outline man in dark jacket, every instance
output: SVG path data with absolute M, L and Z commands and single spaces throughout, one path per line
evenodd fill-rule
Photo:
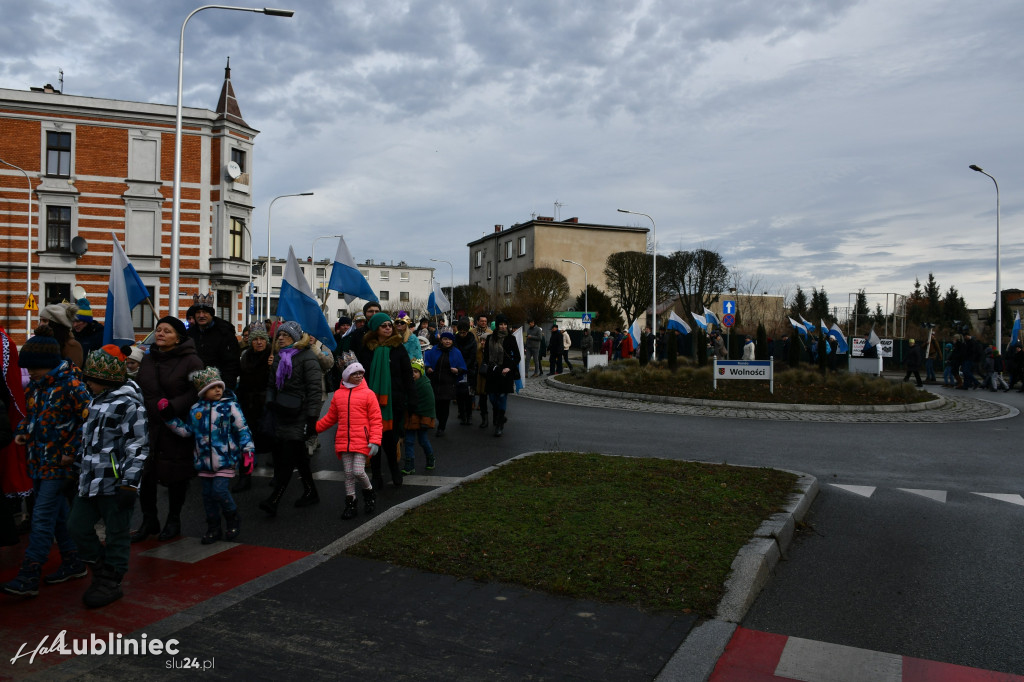
M 97 350 L 103 346 L 104 326 L 95 320 L 88 299 L 82 298 L 77 301 L 78 311 L 72 327 L 76 339 L 82 347 L 84 358 L 88 358 L 89 352 Z
M 195 323 L 189 327 L 187 334 L 194 341 L 197 353 L 207 367 L 217 367 L 228 390 L 235 390 L 240 369 L 240 349 L 233 326 L 225 320 L 215 317 L 215 310 L 213 306 L 213 294 L 204 295 L 197 294 L 194 298 Z
M 561 374 L 563 370 L 564 343 L 562 333 L 557 324 L 552 324 L 548 345 L 549 357 L 549 376 L 556 374 Z
M 907 383 L 912 373 L 916 380 L 916 385 L 919 387 L 923 386 L 919 372 L 921 365 L 921 355 L 920 348 L 915 343 L 915 339 L 908 339 L 909 346 L 906 358 L 906 366 L 907 370 L 903 381 Z

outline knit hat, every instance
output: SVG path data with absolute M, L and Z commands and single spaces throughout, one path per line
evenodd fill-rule
M 138 346 L 133 346 L 127 357 L 141 364 L 145 356 L 145 352 L 142 348 Z
M 908 342 L 911 346 L 915 344 L 915 339 L 911 338 Z
M 470 320 L 466 317 L 462 317 L 458 322 L 457 328 L 461 331 L 468 331 L 471 326 Z
M 125 362 L 126 357 L 118 346 L 109 343 L 94 351 L 90 352 L 84 366 L 83 375 L 88 379 L 105 385 L 119 385 L 125 383 L 127 374 Z
M 71 330 L 73 324 L 76 319 L 78 308 L 75 304 L 64 302 L 63 303 L 48 305 L 41 310 L 39 316 L 40 320 L 46 320 L 58 324 Z
M 208 389 L 218 386 L 222 388 L 226 388 L 219 371 L 216 366 L 210 366 L 201 370 L 197 370 L 189 374 L 189 378 L 201 398 Z
M 346 366 L 342 373 L 342 380 L 347 382 L 352 373 L 359 372 L 363 372 L 365 375 L 365 370 L 363 366 L 358 362 L 353 362 Z
M 296 342 L 302 339 L 303 330 L 298 322 L 288 320 L 284 322 L 278 327 L 276 335 L 280 335 L 281 332 L 286 333 Z
M 19 366 L 26 369 L 52 369 L 58 366 L 63 360 L 59 343 L 50 330 L 42 327 L 23 346 L 19 354 Z
M 451 339 L 454 343 L 455 339 L 455 336 L 450 327 L 445 327 L 440 330 L 439 337 L 441 340 L 446 338 Z
M 424 366 L 423 362 L 418 359 L 413 359 L 410 363 L 413 370 L 418 371 L 422 374 L 421 375 L 425 373 Z
M 85 322 L 90 322 L 94 319 L 90 304 L 87 298 L 82 298 L 77 301 L 78 312 L 76 318 L 77 320 Z
M 269 336 L 263 323 L 256 322 L 250 325 L 249 330 L 249 338 L 250 342 L 257 339 L 269 340 Z
M 341 316 L 337 321 L 335 327 L 336 330 L 339 330 L 341 325 L 347 325 L 352 326 L 352 318 L 345 316 Z
M 380 312 L 373 315 L 368 322 L 368 326 L 371 331 L 376 331 L 383 323 L 392 321 L 392 318 L 386 313 Z
M 498 313 L 495 318 L 495 325 L 502 324 L 509 325 L 509 319 L 504 313 Z
M 171 316 L 166 316 L 158 320 L 158 324 L 166 324 L 172 327 L 176 333 L 179 339 L 179 342 L 184 341 L 187 337 L 187 330 L 184 323 L 178 318 Z

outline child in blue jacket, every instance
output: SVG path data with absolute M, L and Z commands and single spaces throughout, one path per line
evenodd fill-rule
M 237 507 L 230 493 L 229 483 L 240 460 L 243 474 L 252 472 L 254 447 L 252 436 L 234 394 L 227 390 L 216 367 L 209 367 L 192 373 L 189 377 L 198 391 L 199 401 L 190 408 L 188 422 L 178 418 L 166 419 L 165 410 L 167 401 L 163 399 L 157 404 L 168 426 L 182 437 L 195 436 L 194 464 L 202 483 L 202 493 L 208 528 L 201 540 L 202 544 L 210 544 L 221 539 L 233 540 L 239 535 L 240 521 Z M 226 522 L 226 533 L 222 534 L 220 517 L 222 512 Z

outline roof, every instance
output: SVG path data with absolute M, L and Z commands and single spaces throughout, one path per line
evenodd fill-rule
M 563 221 L 555 221 L 551 219 L 534 219 L 526 222 L 513 225 L 509 228 L 487 234 L 466 244 L 470 246 L 485 242 L 494 238 L 533 227 L 558 227 L 572 229 L 582 229 L 602 231 L 632 232 L 645 234 L 650 232 L 650 228 L 642 227 L 581 223 L 575 218 Z
M 230 80 L 230 58 L 228 57 L 227 65 L 225 69 L 225 78 L 216 109 L 218 115 L 217 119 L 225 119 L 231 122 L 248 127 L 248 125 L 242 117 Z

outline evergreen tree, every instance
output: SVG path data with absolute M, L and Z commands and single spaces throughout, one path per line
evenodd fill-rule
M 919 279 L 915 278 L 914 290 L 912 291 L 907 300 L 907 307 L 906 311 L 907 321 L 912 324 L 920 324 L 925 321 L 926 315 L 926 299 L 920 283 Z
M 865 290 L 861 289 L 857 294 L 855 314 L 859 322 L 862 322 L 866 321 L 870 314 L 866 297 Z
M 582 290 L 576 298 L 574 306 L 577 311 L 584 311 L 585 306 L 589 306 L 589 312 L 593 315 L 592 330 L 597 331 L 612 330 L 623 326 L 622 311 L 608 295 L 593 285 L 588 284 L 586 299 Z
M 815 324 L 820 324 L 821 320 L 825 320 L 830 317 L 830 309 L 828 296 L 823 286 L 820 291 L 816 288 L 812 288 L 812 293 L 809 311 L 810 314 L 809 321 Z
M 928 322 L 936 323 L 942 319 L 942 311 L 941 291 L 939 286 L 934 277 L 933 273 L 929 272 L 927 283 L 925 284 L 924 291 L 926 306 L 926 317 Z
M 759 322 L 757 327 L 756 336 L 755 358 L 758 360 L 768 360 L 767 335 L 766 330 L 763 324 Z
M 942 303 L 943 313 L 943 326 L 951 327 L 958 322 L 960 326 L 969 325 L 969 315 L 966 303 L 955 287 L 951 285 L 944 298 Z
M 800 316 L 804 315 L 807 311 L 808 307 L 808 303 L 806 295 L 798 285 L 796 292 L 790 305 L 790 314 L 793 318 L 798 320 Z

